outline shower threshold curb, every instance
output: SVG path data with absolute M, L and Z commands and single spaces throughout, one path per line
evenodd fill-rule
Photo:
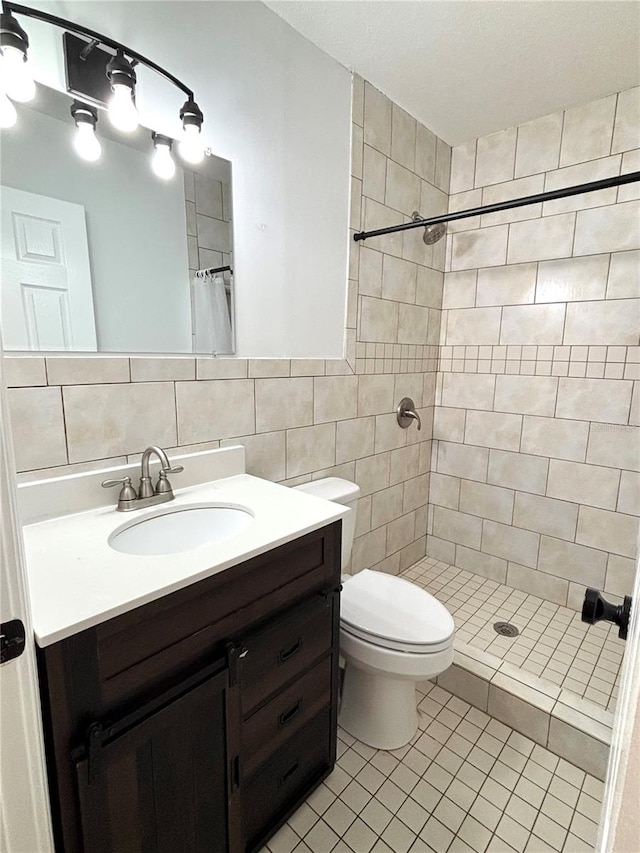
M 611 742 L 613 714 L 590 701 L 469 644 L 455 641 L 453 665 L 435 680 L 438 685 L 590 774 L 600 779 L 605 777 Z

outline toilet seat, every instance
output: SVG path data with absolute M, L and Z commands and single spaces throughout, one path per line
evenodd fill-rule
M 341 599 L 341 629 L 351 635 L 379 647 L 415 654 L 430 654 L 445 650 L 452 645 L 455 628 L 453 618 L 446 608 L 425 590 L 406 580 L 392 575 L 365 569 L 344 583 Z

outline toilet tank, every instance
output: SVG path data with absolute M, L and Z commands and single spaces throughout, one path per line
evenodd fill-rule
M 349 508 L 350 512 L 342 519 L 342 570 L 346 569 L 350 559 L 355 530 L 357 501 L 360 494 L 360 489 L 358 485 L 346 479 L 334 477 L 320 479 L 294 487 L 297 489 L 327 500 L 333 501 Z

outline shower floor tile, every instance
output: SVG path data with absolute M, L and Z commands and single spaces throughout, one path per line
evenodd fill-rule
M 544 853 L 576 853 L 594 850 L 603 788 L 602 783 L 441 688 L 426 682 L 419 690 L 419 729 L 409 745 L 395 751 L 375 750 L 339 729 L 337 767 L 264 848 L 262 853 L 465 853 Z
M 578 612 L 444 563 L 427 557 L 405 571 L 402 576 L 423 587 L 446 605 L 454 618 L 458 639 L 492 654 L 608 710 L 615 709 L 624 642 L 617 637 L 617 627 L 609 623 L 600 623 L 592 626 L 582 623 Z M 509 622 L 518 628 L 519 634 L 513 638 L 497 634 L 492 625 L 499 621 Z

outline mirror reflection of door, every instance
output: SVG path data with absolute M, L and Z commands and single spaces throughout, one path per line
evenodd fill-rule
M 6 350 L 77 351 L 97 351 L 91 275 L 84 206 L 3 186 L 1 190 L 1 272 L 2 280 L 0 313 Z

